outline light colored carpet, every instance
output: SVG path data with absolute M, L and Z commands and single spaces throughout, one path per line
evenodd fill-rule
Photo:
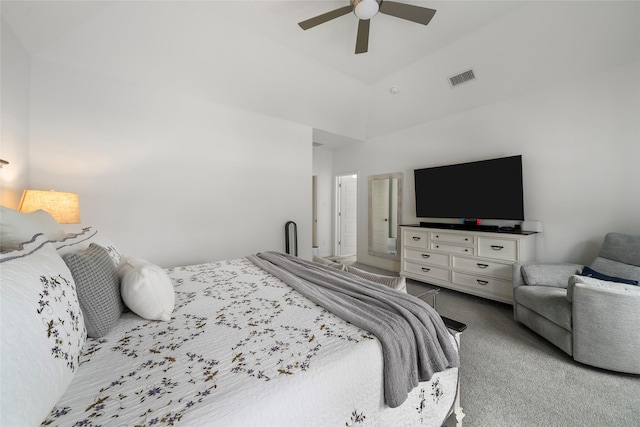
M 627 375 L 599 369 L 578 363 L 559 349 L 530 330 L 513 320 L 512 306 L 441 288 L 437 301 L 437 311 L 442 315 L 467 324 L 468 328 L 463 332 L 461 342 L 461 403 L 466 416 L 463 421 L 464 427 L 485 426 L 533 427 L 544 426 L 640 426 L 640 376 Z M 413 280 L 407 280 L 408 293 L 415 294 L 429 286 Z M 382 270 L 368 267 L 360 264 L 360 268 L 384 274 Z

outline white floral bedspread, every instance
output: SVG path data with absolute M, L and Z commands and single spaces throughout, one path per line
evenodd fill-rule
M 381 347 L 376 338 L 319 307 L 277 279 L 264 272 L 245 258 L 214 263 L 168 269 L 176 290 L 176 305 L 171 322 L 147 321 L 129 312 L 124 314 L 117 327 L 102 339 L 88 339 L 81 358 L 81 364 L 70 387 L 43 424 L 61 426 L 384 426 L 440 425 L 452 407 L 457 387 L 457 368 L 438 373 L 429 381 L 420 384 L 400 408 L 391 409 L 383 403 Z

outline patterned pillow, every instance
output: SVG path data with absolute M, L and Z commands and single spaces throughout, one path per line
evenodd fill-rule
M 106 249 L 112 259 L 115 266 L 117 267 L 120 261 L 121 254 L 113 243 L 102 233 L 91 227 L 86 227 L 81 233 L 68 235 L 62 240 L 56 244 L 56 248 L 59 254 L 63 255 L 87 248 L 92 243 L 99 245 Z
M 145 260 L 128 257 L 123 257 L 117 272 L 120 278 L 120 288 L 123 301 L 128 308 L 139 316 L 149 320 L 158 320 L 169 321 L 175 305 L 175 292 L 170 278 L 162 268 Z
M 73 279 L 71 273 L 45 235 L 37 234 L 31 241 L 23 243 L 21 250 L 0 254 L 0 267 L 2 278 L 1 297 L 0 374 L 2 381 L 0 401 L 0 426 L 31 425 L 40 425 L 64 393 L 70 383 L 79 364 L 79 357 L 86 339 L 86 333 Z
M 116 268 L 107 250 L 101 246 L 91 243 L 88 248 L 63 255 L 62 258 L 69 268 L 76 284 L 79 302 L 83 313 L 88 336 L 94 338 L 98 338 L 106 335 L 119 319 L 124 309 L 120 293 L 120 284 Z
M 23 213 L 0 205 L 0 251 L 4 252 L 19 249 L 21 243 L 26 242 L 31 240 L 33 236 L 39 233 L 45 234 L 49 240 L 60 240 L 64 238 L 65 234 L 62 228 L 49 213 L 43 210 L 39 210 L 29 213 Z

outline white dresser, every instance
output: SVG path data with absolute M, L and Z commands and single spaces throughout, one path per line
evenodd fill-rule
M 517 233 L 451 229 L 447 228 L 430 228 L 415 226 L 402 226 L 401 276 L 511 304 L 513 300 L 512 293 L 512 264 L 517 261 L 521 262 L 535 260 L 535 233 Z

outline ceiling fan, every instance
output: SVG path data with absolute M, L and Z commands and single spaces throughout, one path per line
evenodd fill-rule
M 311 28 L 352 12 L 359 18 L 355 52 L 357 54 L 368 52 L 368 45 L 370 21 L 378 12 L 425 25 L 427 25 L 436 13 L 436 10 L 421 7 L 397 2 L 382 0 L 350 0 L 350 5 L 339 8 L 298 23 L 303 30 L 307 30 Z

